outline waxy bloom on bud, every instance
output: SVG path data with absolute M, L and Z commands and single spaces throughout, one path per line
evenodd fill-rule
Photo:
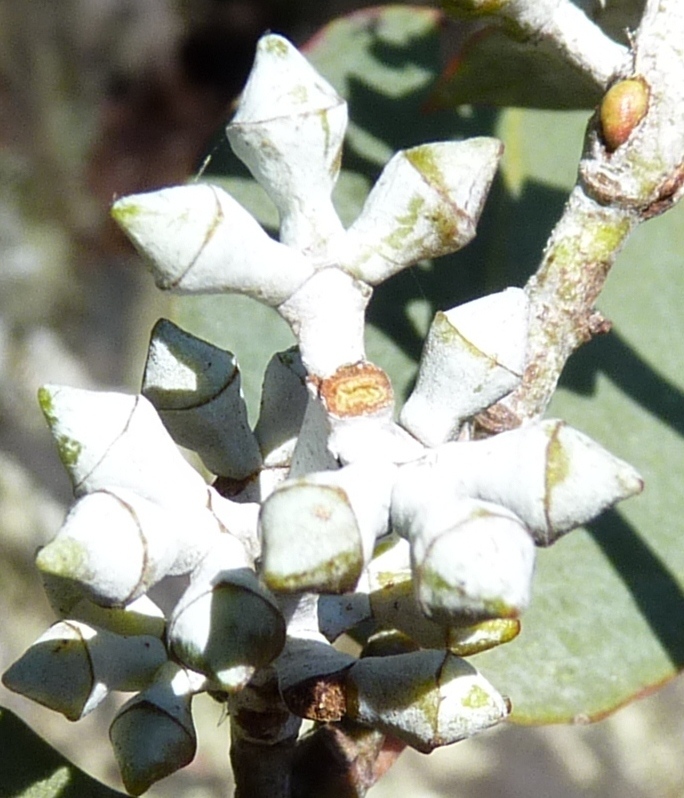
M 502 505 L 516 514 L 533 536 L 537 545 L 550 545 L 561 535 L 587 522 L 612 505 L 641 491 L 644 483 L 634 468 L 611 454 L 594 441 L 561 421 L 550 419 L 534 423 L 482 440 L 446 443 L 424 459 L 401 470 L 400 480 L 408 492 L 416 492 L 419 483 L 433 491 L 443 491 L 444 495 L 467 496 Z M 395 495 L 400 496 L 404 488 L 395 485 Z
M 221 188 L 202 184 L 194 184 L 118 199 L 111 210 L 114 218 L 122 225 L 137 247 L 150 258 L 155 281 L 159 288 L 177 293 L 215 293 L 230 292 L 247 294 L 271 306 L 278 306 L 312 274 L 313 268 L 301 254 L 270 238 L 249 213 Z
M 153 329 L 143 380 L 142 394 L 152 402 L 176 443 L 196 451 L 208 469 L 217 475 L 241 480 L 257 471 L 262 463 L 256 440 L 248 425 L 247 410 L 241 388 L 240 373 L 233 355 L 189 334 L 163 318 Z
M 39 401 L 57 444 L 61 459 L 72 480 L 76 495 L 115 488 L 128 489 L 143 497 L 161 504 L 168 503 L 177 505 L 185 501 L 203 501 L 207 490 L 204 480 L 184 459 L 161 422 L 155 409 L 145 397 L 108 392 L 98 392 L 60 386 L 45 386 L 39 390 Z
M 159 638 L 146 635 L 123 636 L 76 621 L 59 621 L 48 629 L 3 676 L 3 684 L 8 688 L 63 714 L 70 720 L 77 720 L 92 711 L 113 690 L 129 691 L 139 689 L 150 682 L 155 672 L 167 659 L 165 648 Z
M 342 229 L 330 198 L 340 168 L 342 143 L 347 124 L 347 104 L 286 39 L 270 34 L 259 41 L 253 68 L 244 90 L 236 113 L 225 131 L 233 149 L 276 204 L 281 218 L 280 241 L 300 250 L 313 250 Z
M 400 417 L 401 424 L 427 446 L 435 446 L 455 438 L 463 421 L 485 409 L 513 390 L 522 380 L 527 332 L 528 301 L 521 289 L 510 288 L 504 291 L 464 304 L 444 313 L 438 312 L 430 328 L 421 360 L 416 386 L 403 408 Z
M 393 496 L 392 521 L 395 531 L 408 537 L 411 545 L 412 564 L 416 597 L 426 616 L 451 626 L 458 621 L 473 622 L 496 618 L 515 618 L 528 606 L 535 560 L 535 544 L 518 518 L 505 508 L 485 502 L 469 499 L 438 497 L 434 492 L 410 493 L 405 490 Z
M 141 795 L 155 782 L 188 764 L 194 758 L 197 742 L 191 711 L 191 701 L 193 694 L 205 688 L 204 678 L 180 668 L 175 663 L 168 663 L 157 673 L 154 683 L 121 707 L 112 722 L 110 729 L 110 737 L 125 787 L 131 795 Z
M 386 657 L 368 657 L 360 660 L 349 670 L 347 678 L 347 711 L 351 718 L 397 737 L 423 753 L 428 753 L 437 747 L 450 744 L 472 736 L 498 723 L 510 713 L 509 703 L 471 665 L 449 653 L 437 651 L 418 651 Z
M 389 161 L 367 199 L 359 217 L 350 228 L 345 242 L 351 272 L 370 284 L 378 284 L 403 268 L 423 258 L 440 256 L 454 252 L 466 245 L 475 235 L 476 225 L 503 149 L 502 144 L 494 138 L 479 137 L 460 142 L 442 142 L 423 145 L 399 152 Z
M 205 674 L 220 689 L 231 692 L 242 689 L 258 669 L 270 663 L 281 652 L 285 639 L 285 623 L 275 600 L 259 581 L 250 566 L 250 560 L 242 544 L 229 534 L 224 534 L 191 578 L 190 584 L 176 606 L 169 621 L 168 636 L 169 646 L 175 657 L 188 667 Z
M 282 483 L 263 504 L 259 523 L 263 549 L 262 578 L 271 589 L 286 592 L 312 590 L 324 592 L 344 592 L 354 588 L 365 565 L 370 559 L 376 539 L 387 531 L 389 518 L 389 503 L 395 468 L 392 464 L 360 463 L 335 471 L 319 472 Z M 371 479 L 374 485 L 373 493 L 367 490 Z

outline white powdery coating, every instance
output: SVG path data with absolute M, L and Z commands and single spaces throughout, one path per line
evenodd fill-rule
M 528 302 L 525 292 L 516 288 L 509 289 L 465 304 L 444 313 L 438 312 L 430 328 L 421 360 L 416 386 L 401 412 L 400 423 L 427 446 L 434 447 L 456 436 L 463 421 L 488 407 L 510 392 L 520 383 L 523 373 L 528 324 Z
M 156 504 L 132 495 L 134 505 L 107 492 L 98 491 L 84 496 L 73 506 L 57 536 L 39 552 L 36 562 L 39 570 L 76 581 L 84 593 L 100 604 L 121 606 L 139 597 L 170 571 L 178 553 L 176 541 L 169 530 L 167 513 Z
M 481 137 L 461 142 L 444 142 L 422 145 L 396 154 L 388 163 L 370 193 L 358 218 L 349 229 L 343 243 L 345 268 L 374 286 L 408 265 L 424 258 L 433 257 L 456 251 L 471 240 L 503 148 L 497 139 Z
M 421 481 L 435 491 L 438 484 L 446 495 L 469 496 L 502 505 L 516 514 L 530 531 L 538 545 L 550 545 L 561 535 L 591 520 L 608 507 L 641 491 L 644 483 L 633 467 L 612 455 L 591 439 L 561 421 L 551 419 L 538 422 L 483 440 L 445 443 L 421 462 L 403 468 L 398 481 L 412 492 L 411 482 Z M 395 486 L 396 496 L 405 488 Z
M 517 617 L 529 604 L 535 560 L 535 543 L 519 520 L 502 508 L 482 502 L 467 501 L 460 519 L 455 507 L 453 525 L 440 530 L 423 528 L 412 535 L 415 591 L 420 605 L 427 616 L 439 621 L 466 619 L 474 621 L 503 617 Z
M 533 540 L 518 518 L 503 507 L 438 491 L 437 486 L 421 481 L 414 483 L 404 482 L 399 489 L 395 488 L 392 505 L 392 524 L 395 531 L 410 539 L 416 596 L 425 614 L 439 622 L 448 624 L 464 620 L 471 622 L 500 617 L 517 617 L 529 603 L 535 560 L 535 548 Z
M 204 184 L 192 184 L 122 198 L 113 205 L 112 214 L 142 253 L 150 259 L 155 282 L 158 287 L 178 293 L 243 293 L 275 307 L 289 297 L 313 271 L 312 267 L 301 254 L 269 237 L 254 218 L 235 200 L 220 188 Z
M 203 501 L 207 490 L 204 480 L 184 459 L 166 430 L 152 404 L 142 396 L 133 396 L 117 393 L 91 391 L 60 386 L 44 386 L 40 392 L 41 404 L 65 465 L 70 474 L 76 496 L 103 489 L 118 488 L 132 491 L 147 499 L 176 506 L 186 501 Z
M 371 295 L 371 288 L 338 268 L 322 268 L 277 309 L 291 327 L 299 342 L 302 361 L 309 374 L 322 378 L 330 377 L 341 365 L 357 363 L 363 360 L 365 355 L 364 340 L 365 310 Z
M 285 625 L 274 599 L 261 585 L 249 565 L 249 559 L 241 543 L 226 533 L 193 575 L 190 584 L 176 606 L 169 623 L 168 640 L 174 655 L 187 666 L 206 675 L 222 689 L 232 692 L 243 688 L 258 668 L 266 665 L 281 651 L 285 637 Z
M 262 463 L 256 440 L 249 426 L 247 409 L 241 389 L 240 375 L 233 355 L 187 333 L 163 319 L 155 327 L 150 344 L 143 382 L 142 392 L 155 406 L 163 422 L 177 443 L 197 452 L 208 469 L 214 473 L 226 477 L 242 479 L 256 472 Z
M 345 592 L 354 588 L 364 564 L 364 544 L 358 521 L 345 491 L 335 486 L 316 484 L 305 477 L 287 481 L 278 487 L 262 505 L 259 523 L 262 546 L 262 578 L 271 589 L 286 592 L 312 590 L 327 592 Z
M 378 728 L 404 741 L 421 752 L 428 753 L 437 747 L 450 744 L 472 736 L 498 723 L 509 713 L 507 703 L 488 681 L 466 662 L 448 653 L 431 650 L 385 657 L 369 657 L 359 660 L 349 671 L 348 682 L 353 692 L 349 714 L 361 723 Z
M 259 40 L 255 62 L 235 115 L 226 131 L 232 148 L 273 200 L 281 213 L 280 240 L 302 251 L 313 251 L 342 228 L 331 201 L 330 195 L 339 171 L 342 142 L 347 123 L 347 104 L 286 39 L 275 35 L 266 35 Z
M 305 479 L 308 484 L 340 488 L 346 495 L 357 521 L 363 548 L 364 563 L 368 563 L 372 556 L 376 539 L 388 532 L 390 503 L 392 488 L 398 470 L 392 463 L 375 460 L 357 462 L 334 471 L 328 471 L 309 474 Z
M 83 717 L 99 705 L 111 690 L 130 691 L 140 689 L 150 682 L 155 672 L 167 660 L 164 646 L 158 638 L 145 635 L 121 636 L 78 621 L 69 620 L 56 623 L 46 631 L 4 675 L 3 681 L 7 687 L 63 714 L 72 721 Z
M 423 454 L 424 448 L 416 439 L 393 421 L 391 417 L 393 408 L 390 406 L 384 411 L 373 415 L 336 418 L 330 417 L 331 432 L 327 444 L 329 451 L 344 464 L 349 464 L 366 459 L 397 464 L 413 461 Z

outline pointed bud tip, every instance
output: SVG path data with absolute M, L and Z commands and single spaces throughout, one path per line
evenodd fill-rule
M 45 574 L 77 580 L 81 579 L 84 573 L 88 571 L 88 558 L 87 549 L 80 542 L 68 537 L 59 537 L 40 549 L 35 560 L 37 568 Z

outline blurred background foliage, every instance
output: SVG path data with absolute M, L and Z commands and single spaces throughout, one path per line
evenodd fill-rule
M 112 197 L 190 180 L 204 164 L 203 179 L 221 180 L 273 228 L 274 215 L 231 157 L 221 130 L 250 67 L 256 38 L 270 28 L 302 44 L 327 21 L 365 4 L 319 0 L 68 0 L 0 3 L 0 668 L 5 669 L 53 619 L 33 567 L 34 550 L 55 534 L 69 499 L 69 487 L 35 403 L 35 389 L 46 382 L 137 390 L 151 325 L 163 314 L 236 352 L 244 370 L 245 388 L 254 412 L 264 363 L 273 350 L 290 344 L 289 331 L 267 310 L 241 297 L 171 300 L 155 290 L 138 259 L 107 217 Z M 640 229 L 620 258 L 599 307 L 616 322 L 614 332 L 581 350 L 570 363 L 553 411 L 638 466 L 647 478 L 647 494 L 541 555 L 535 598 L 521 640 L 477 661 L 523 710 L 520 720 L 586 719 L 672 675 L 684 662 L 681 628 L 683 556 L 680 550 L 684 329 L 681 313 L 683 216 L 680 208 Z M 434 312 L 510 284 L 522 285 L 535 266 L 574 179 L 584 129 L 596 96 L 558 71 L 545 104 L 574 111 L 527 110 L 531 81 L 516 81 L 511 65 L 533 56 L 462 23 L 442 24 L 433 11 L 397 8 L 390 15 L 356 14 L 326 28 L 310 43 L 307 54 L 349 100 L 351 123 L 336 200 L 347 223 L 393 150 L 437 138 L 496 135 L 506 141 L 507 153 L 474 242 L 458 255 L 415 267 L 378 289 L 369 312 L 368 356 L 390 371 L 399 396 L 409 390 L 425 330 Z M 403 790 L 414 796 L 666 797 L 684 793 L 682 688 L 677 679 L 658 695 L 628 707 L 598 725 L 506 728 L 426 757 L 408 752 L 374 791 L 378 798 Z M 11 708 L 76 764 L 115 788 L 120 784 L 105 732 L 115 703 L 75 725 L 0 688 L 0 704 Z M 228 792 L 227 732 L 218 706 L 202 698 L 199 703 L 200 754 L 192 766 L 151 789 L 151 796 L 219 796 Z M 641 2 L 584 3 L 618 38 L 637 21 Z M 11 764 L 10 741 L 24 747 L 18 725 L 5 716 L 0 724 L 0 757 Z M 545 630 L 561 612 L 564 618 L 550 642 Z M 482 108 L 471 104 L 478 94 L 488 101 Z M 568 699 L 568 684 L 583 687 Z

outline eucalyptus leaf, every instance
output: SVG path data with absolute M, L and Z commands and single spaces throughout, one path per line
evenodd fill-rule
M 98 798 L 124 798 L 124 794 L 111 789 L 83 773 L 42 739 L 11 711 L 0 707 L 0 760 L 2 764 L 0 771 L 0 794 L 5 798 Z

